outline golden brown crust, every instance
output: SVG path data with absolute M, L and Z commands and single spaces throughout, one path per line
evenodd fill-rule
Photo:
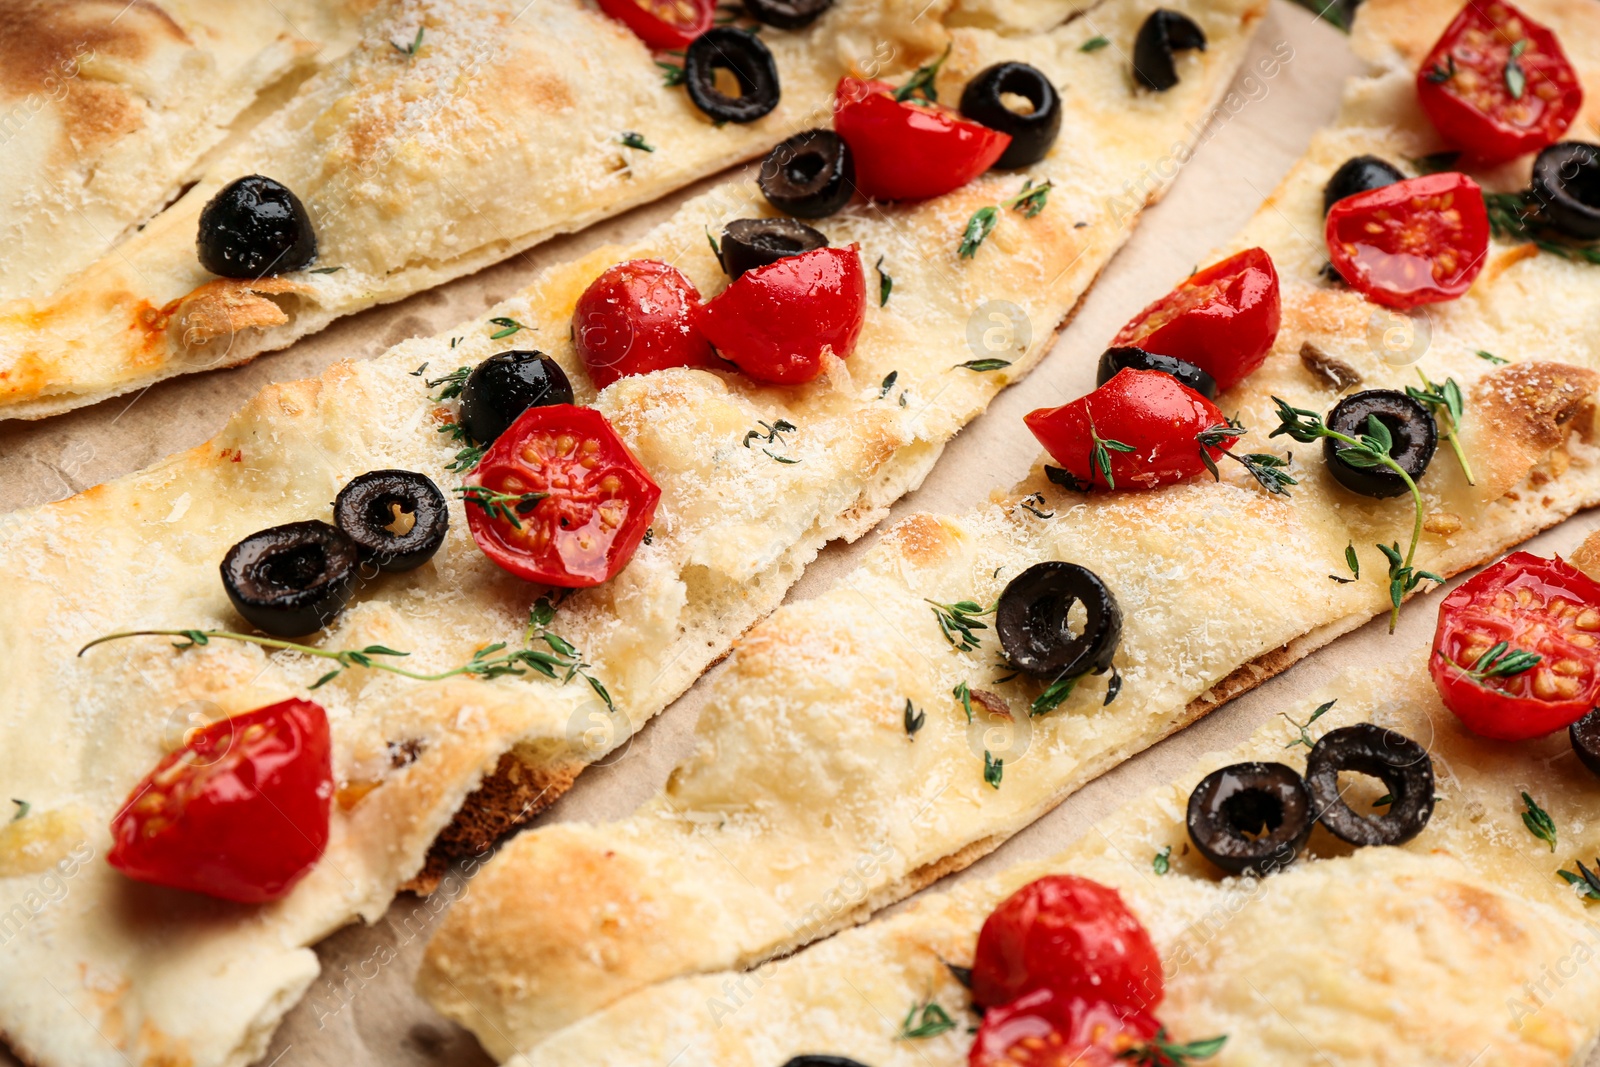
M 1474 439 L 1492 447 L 1482 447 L 1485 495 L 1490 499 L 1499 497 L 1523 479 L 1574 431 L 1586 441 L 1594 434 L 1595 390 L 1600 387 L 1600 374 L 1585 368 L 1532 360 L 1500 368 L 1484 377 L 1472 392 L 1473 412 L 1483 429 Z

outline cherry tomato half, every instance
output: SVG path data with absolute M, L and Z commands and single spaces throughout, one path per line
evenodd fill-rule
M 1419 103 L 1441 135 L 1473 161 L 1486 165 L 1505 162 L 1558 141 L 1579 112 L 1583 98 L 1581 83 L 1552 32 L 1503 0 L 1469 0 L 1424 60 L 1417 77 Z
M 244 903 L 260 903 L 283 898 L 322 856 L 328 842 L 330 803 L 333 791 L 329 726 L 322 706 L 293 698 L 193 730 L 183 747 L 167 755 L 135 788 L 111 823 L 113 842 L 107 859 L 111 866 L 136 880 Z
M 721 356 L 758 381 L 780 384 L 797 384 L 814 380 L 822 373 L 822 353 L 826 348 L 841 359 L 851 355 L 865 318 L 866 281 L 858 250 L 854 245 L 847 248 L 819 248 L 780 259 L 773 263 L 745 272 L 715 298 L 698 309 L 694 321 Z
M 1226 436 L 1216 446 L 1199 444 L 1198 435 L 1205 430 L 1226 425 L 1226 420 L 1214 403 L 1161 371 L 1129 369 L 1122 370 L 1095 391 L 1058 408 L 1034 410 L 1023 421 L 1060 466 L 1086 487 L 1148 489 L 1186 479 L 1207 470 L 1199 452 L 1204 447 L 1213 461 L 1237 439 Z
M 654 515 L 661 491 L 598 410 L 562 404 L 528 408 L 493 444 L 467 479 L 466 515 L 473 538 L 493 562 L 517 577 L 558 587 L 577 588 L 599 585 L 620 571 L 638 547 Z
M 716 9 L 716 0 L 599 0 L 599 6 L 605 14 L 623 23 L 650 48 L 660 51 L 684 49 L 697 37 L 711 27 Z
M 1474 734 L 1497 739 L 1518 740 L 1541 736 L 1569 726 L 1600 703 L 1600 585 L 1567 562 L 1518 551 L 1480 573 L 1449 594 L 1441 605 L 1429 670 L 1443 702 Z M 1532 667 L 1508 674 L 1495 673 L 1493 667 L 1518 668 L 1516 653 L 1530 653 L 1540 658 Z
M 1411 179 L 1344 198 L 1334 204 L 1327 216 L 1325 234 L 1332 264 L 1345 281 L 1375 303 L 1401 309 L 1458 298 L 1466 292 L 1484 264 L 1489 242 L 1489 224 L 1480 186 L 1465 174 L 1448 172 Z
M 961 187 L 993 167 L 1010 142 L 1009 135 L 966 120 L 952 109 L 926 102 L 896 101 L 894 87 L 886 83 L 846 77 L 838 83 L 834 129 L 849 147 L 855 161 L 855 187 L 865 196 L 880 200 L 920 200 L 939 196 Z
M 1135 346 L 1150 352 L 1181 359 L 1203 369 L 1216 381 L 1219 391 L 1232 387 L 1262 364 L 1275 341 L 1281 321 L 1280 283 L 1271 256 L 1262 248 L 1248 249 L 1195 273 L 1167 295 L 1149 305 L 1121 329 L 1111 346 Z
M 1140 1052 L 1149 1048 L 1160 1027 L 1148 1013 L 1096 999 L 1087 999 L 1041 988 L 1005 1005 L 987 1010 L 969 1054 L 969 1067 L 1126 1067 Z
M 1161 960 L 1145 928 L 1129 911 L 1116 890 L 1082 877 L 1052 874 L 1030 883 L 1005 900 L 989 915 L 980 931 L 972 971 L 971 989 L 975 1003 L 991 1008 L 1014 1000 L 1024 994 L 1046 986 L 1064 995 L 1088 997 L 1151 1012 L 1164 996 Z
M 573 344 L 597 388 L 604 388 L 622 377 L 674 367 L 713 367 L 719 365 L 708 343 L 693 322 L 693 313 L 702 300 L 694 284 L 677 269 L 657 260 L 632 260 L 612 267 L 595 280 L 578 299 L 572 318 Z

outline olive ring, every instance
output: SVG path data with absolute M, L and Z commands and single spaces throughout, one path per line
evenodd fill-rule
M 1426 750 L 1414 740 L 1371 723 L 1362 723 L 1330 731 L 1317 742 L 1307 760 L 1306 778 L 1320 823 L 1338 838 L 1356 846 L 1399 845 L 1419 835 L 1426 826 L 1433 812 L 1435 782 L 1432 762 Z M 1390 803 L 1386 815 L 1357 814 L 1342 798 L 1338 777 L 1345 770 L 1380 778 L 1389 793 Z
M 1097 368 L 1097 386 L 1103 385 L 1123 369 L 1152 370 L 1168 374 L 1187 387 L 1209 399 L 1214 399 L 1217 391 L 1216 381 L 1207 372 L 1195 365 L 1174 357 L 1152 353 L 1134 346 L 1120 346 L 1107 349 L 1102 355 Z
M 773 148 L 761 165 L 758 182 L 764 196 L 775 208 L 797 218 L 821 218 L 832 214 L 847 204 L 854 192 L 855 170 L 853 158 L 847 144 L 832 129 L 811 129 L 792 136 Z
M 1189 796 L 1186 819 L 1189 834 L 1197 849 L 1212 863 L 1230 874 L 1265 873 L 1291 863 L 1304 847 L 1313 826 L 1311 794 L 1300 774 L 1284 764 L 1272 762 L 1245 762 L 1222 768 L 1204 777 Z
M 1133 61 L 1135 79 L 1141 86 L 1156 91 L 1167 91 L 1179 82 L 1174 61 L 1174 52 L 1189 50 L 1205 51 L 1207 42 L 1203 31 L 1193 20 L 1182 14 L 1168 9 L 1157 9 L 1146 18 L 1135 38 Z
M 389 469 L 369 472 L 355 477 L 341 489 L 334 506 L 335 524 L 356 544 L 364 559 L 384 571 L 396 572 L 414 569 L 432 557 L 441 547 L 449 527 L 447 500 L 434 482 L 425 475 L 410 471 Z M 410 528 L 401 533 L 390 529 L 405 515 L 411 516 Z
M 258 629 L 275 636 L 296 637 L 309 634 L 328 624 L 344 607 L 352 595 L 360 555 L 356 544 L 337 527 L 318 520 L 307 520 L 265 529 L 245 538 L 230 548 L 220 566 L 224 587 L 237 612 Z
M 684 83 L 691 102 L 711 119 L 742 124 L 752 122 L 771 112 L 780 102 L 779 72 L 771 52 L 755 34 L 729 26 L 711 28 L 700 35 L 687 48 L 684 61 Z M 729 71 L 739 84 L 740 96 L 728 96 L 716 87 L 715 72 L 718 68 Z
M 1043 159 L 1057 140 L 1062 117 L 1059 95 L 1048 77 L 1035 67 L 1022 62 L 1001 62 L 982 70 L 967 84 L 960 99 L 959 110 L 964 117 L 1010 136 L 1011 141 L 993 166 L 998 169 L 1014 169 L 1031 165 Z M 1004 93 L 1026 98 L 1033 107 L 1029 113 L 1018 112 L 1005 105 Z
M 810 226 L 791 218 L 735 219 L 724 228 L 720 252 L 722 264 L 730 279 L 737 279 L 747 271 L 771 264 L 785 257 L 830 246 L 827 236 Z
M 1008 661 L 1017 669 L 1030 674 L 1052 678 L 1071 677 L 1091 672 L 1098 673 L 1109 668 L 1121 635 L 1122 615 L 1114 595 L 1095 573 L 1077 564 L 1048 560 L 1026 569 L 1008 584 L 998 601 L 995 626 Z M 1082 634 L 1074 634 L 1068 622 L 1073 603 L 1082 603 L 1087 616 Z
M 1367 390 L 1345 397 L 1328 414 L 1326 424 L 1329 429 L 1356 439 L 1368 432 L 1368 419 L 1375 416 L 1389 432 L 1393 441 L 1389 454 L 1414 482 L 1420 480 L 1434 455 L 1437 443 L 1437 428 L 1433 416 L 1421 402 L 1397 390 Z M 1346 488 L 1361 495 L 1378 498 L 1399 496 L 1409 491 L 1405 481 L 1388 467 L 1355 467 L 1339 456 L 1337 452 L 1348 447 L 1347 443 L 1331 438 L 1324 438 L 1324 458 L 1333 477 Z

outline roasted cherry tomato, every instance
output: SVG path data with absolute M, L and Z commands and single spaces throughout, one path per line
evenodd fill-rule
M 330 802 L 333 792 L 329 727 L 323 708 L 313 702 L 293 699 L 210 724 L 191 733 L 183 747 L 167 755 L 134 789 L 113 821 L 109 865 L 140 881 L 243 903 L 259 903 L 283 898 L 321 857 L 328 843 Z
M 1475 576 L 1444 598 L 1440 611 L 1429 669 L 1443 702 L 1474 734 L 1497 739 L 1518 740 L 1541 736 L 1571 725 L 1600 703 L 1600 585 L 1567 562 L 1518 551 Z
M 815 380 L 821 373 L 824 349 L 843 359 L 852 353 L 864 321 L 866 293 L 865 273 L 854 245 L 847 248 L 822 248 L 786 257 L 766 266 L 746 271 L 720 294 L 698 310 L 695 320 L 700 330 L 722 356 L 759 381 L 781 384 L 797 384 Z
M 599 6 L 605 14 L 622 22 L 649 47 L 659 51 L 685 49 L 694 39 L 711 27 L 716 9 L 716 0 L 599 0 Z
M 1228 425 L 1217 405 L 1162 371 L 1129 369 L 1121 370 L 1104 385 L 1083 397 L 1055 409 L 1037 409 L 1024 417 L 1025 424 L 1056 461 L 1084 487 L 1146 489 L 1186 479 L 1207 470 L 1200 453 L 1203 447 L 1213 461 L 1237 439 L 1222 435 L 1216 444 L 1201 445 L 1199 435 L 1205 430 Z
M 1465 174 L 1448 172 L 1411 179 L 1336 201 L 1327 215 L 1325 234 L 1332 265 L 1343 279 L 1375 303 L 1401 309 L 1458 298 L 1465 293 L 1482 268 L 1488 248 L 1489 224 L 1480 186 Z
M 1092 998 L 1150 1011 L 1160 1003 L 1163 995 L 1162 962 L 1145 928 L 1129 911 L 1116 890 L 1082 877 L 1054 874 L 1029 883 L 1004 901 L 990 914 L 980 931 L 972 971 L 971 989 L 975 1003 L 992 1008 L 1047 986 L 1062 994 Z
M 599 411 L 567 404 L 529 408 L 497 439 L 465 482 L 466 515 L 474 540 L 490 559 L 514 576 L 566 589 L 593 586 L 610 579 L 629 561 L 651 523 L 661 492 Z
M 604 388 L 621 377 L 674 367 L 710 367 L 718 365 L 710 347 L 693 322 L 693 312 L 700 304 L 700 295 L 691 281 L 675 268 L 657 260 L 634 260 L 612 267 L 593 282 L 577 301 L 571 322 L 574 345 L 596 387 Z
M 1423 61 L 1417 77 L 1419 103 L 1441 135 L 1473 161 L 1487 165 L 1501 163 L 1559 141 L 1580 110 L 1583 94 L 1580 81 L 1552 32 L 1502 0 L 1469 0 Z
M 1196 273 L 1169 293 L 1146 308 L 1120 330 L 1110 347 L 1132 346 L 1192 363 L 1211 375 L 1220 391 L 1231 387 L 1262 365 L 1276 338 L 1282 317 L 1279 279 L 1272 258 L 1261 248 L 1250 248 Z
M 1009 145 L 1011 136 L 963 119 L 958 112 L 936 104 L 895 100 L 895 88 L 887 83 L 846 77 L 838 85 L 834 128 L 847 144 L 856 163 L 855 187 L 864 195 L 877 200 L 916 200 L 932 198 L 956 190 L 990 169 Z
M 1159 1063 L 1164 1061 L 1138 1058 L 1143 1051 L 1155 1051 L 1151 1043 L 1161 1028 L 1148 1013 L 1097 999 L 1085 999 L 1042 987 L 1006 1005 L 991 1008 L 985 1013 L 969 1056 L 969 1067 L 1125 1067 L 1131 1062 Z

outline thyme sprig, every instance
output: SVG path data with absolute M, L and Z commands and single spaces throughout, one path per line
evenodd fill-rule
M 657 150 L 646 142 L 642 134 L 634 131 L 624 131 L 620 134 L 619 141 L 623 146 L 633 149 L 644 151 L 648 153 L 653 153 Z
M 1058 678 L 1043 690 L 1030 704 L 1030 717 L 1042 716 L 1054 710 L 1069 698 L 1076 684 L 1084 677 L 1083 673 L 1069 677 Z
M 441 402 L 459 397 L 472 370 L 470 366 L 464 365 L 438 378 L 426 379 L 424 383 L 426 387 L 430 389 L 442 387 L 439 393 L 431 398 L 436 402 Z
M 1309 730 L 1310 726 L 1329 711 L 1336 703 L 1336 699 L 1326 702 L 1315 709 L 1304 723 L 1300 723 L 1293 719 L 1286 713 L 1279 714 L 1298 730 L 1299 737 L 1285 745 L 1285 749 L 1303 745 L 1309 749 L 1313 748 L 1314 744 L 1310 737 Z
M 1484 193 L 1484 200 L 1492 233 L 1499 239 L 1534 243 L 1541 251 L 1566 259 L 1600 265 L 1600 248 L 1593 245 L 1577 245 L 1551 240 L 1544 236 L 1546 232 L 1538 216 L 1537 206 L 1530 202 L 1528 191 L 1507 193 Z
M 1225 1035 L 1184 1043 L 1172 1042 L 1163 1026 L 1149 1042 L 1118 1052 L 1118 1059 L 1131 1061 L 1138 1067 L 1187 1067 L 1192 1061 L 1211 1058 L 1219 1052 L 1229 1038 Z
M 913 1003 L 901 1025 L 898 1040 L 914 1040 L 931 1038 L 955 1029 L 958 1024 L 937 1002 L 930 1001 L 925 1003 Z
M 917 68 L 906 82 L 894 91 L 893 97 L 898 102 L 916 102 L 915 97 L 919 95 L 927 102 L 938 102 L 935 80 L 940 69 L 949 56 L 953 46 L 953 41 L 938 58 L 931 63 Z
M 1520 794 L 1526 808 L 1522 814 L 1522 820 L 1525 826 L 1534 837 L 1547 843 L 1552 854 L 1556 851 L 1557 835 L 1557 828 L 1550 814 L 1537 804 L 1528 792 L 1524 791 Z
M 1090 419 L 1091 443 L 1090 459 L 1091 463 L 1090 483 L 1092 487 L 1093 472 L 1098 469 L 1109 490 L 1116 490 L 1110 463 L 1110 452 L 1129 453 L 1136 451 L 1135 447 L 1117 440 L 1101 438 L 1098 434 L 1091 415 Z
M 971 258 L 997 225 L 1002 209 L 1009 208 L 1019 211 L 1026 220 L 1038 215 L 1047 204 L 1049 191 L 1054 188 L 1052 181 L 1048 179 L 1036 186 L 1031 178 L 1025 180 L 1024 186 L 1018 194 L 995 205 L 988 205 L 975 211 L 966 224 L 958 250 L 958 258 Z
M 1507 365 L 1510 361 L 1485 350 L 1480 349 L 1475 352 L 1476 356 L 1494 365 Z
M 416 35 L 409 45 L 403 46 L 391 41 L 391 45 L 396 51 L 410 59 L 414 59 L 422 44 L 426 27 L 418 27 Z
M 1577 886 L 1579 895 L 1588 901 L 1600 901 L 1600 873 L 1600 859 L 1596 859 L 1594 871 L 1587 867 L 1580 861 L 1576 861 L 1577 874 L 1562 868 L 1555 873 L 1567 883 Z
M 1449 663 L 1466 676 L 1481 683 L 1485 679 L 1495 677 L 1511 677 L 1528 671 L 1542 661 L 1542 656 L 1529 651 L 1511 648 L 1507 642 L 1501 641 L 1492 646 L 1479 656 L 1470 668 L 1446 659 Z
M 950 644 L 962 651 L 972 651 L 978 648 L 980 640 L 973 631 L 988 629 L 988 625 L 977 620 L 996 611 L 996 604 L 986 608 L 976 602 L 965 600 L 947 604 L 929 600 L 924 601 L 931 605 L 942 634 Z
M 1266 453 L 1234 454 L 1223 447 L 1227 440 L 1241 436 L 1247 431 L 1242 427 L 1227 425 L 1216 425 L 1201 431 L 1196 437 L 1200 458 L 1215 480 L 1220 481 L 1220 472 L 1210 452 L 1215 450 L 1241 464 L 1250 475 L 1269 493 L 1290 496 L 1287 486 L 1299 484 L 1287 471 L 1291 459 Z
M 499 328 L 490 334 L 490 340 L 497 340 L 512 336 L 523 330 L 532 330 L 533 328 L 525 325 L 512 318 L 503 316 L 490 319 L 490 323 Z
M 984 754 L 984 767 L 983 776 L 985 783 L 997 791 L 1000 787 L 1003 775 L 1004 760 L 993 756 L 986 748 Z
M 1460 428 L 1464 415 L 1464 398 L 1459 384 L 1452 378 L 1447 378 L 1441 383 L 1432 382 L 1419 368 L 1418 373 L 1424 383 L 1421 389 L 1409 386 L 1405 390 L 1407 395 L 1427 406 L 1437 421 L 1442 421 L 1443 416 L 1448 415 L 1448 428 L 1443 434 L 1456 456 L 1469 485 L 1475 485 L 1474 476 L 1459 440 Z
M 969 724 L 973 722 L 972 699 L 969 684 L 965 680 L 952 689 L 953 696 L 961 703 L 966 716 L 966 720 Z
M 520 530 L 522 526 L 520 517 L 530 514 L 540 502 L 548 497 L 547 493 L 531 492 L 516 494 L 501 493 L 479 485 L 460 486 L 454 490 L 466 504 L 476 506 Z
M 662 71 L 664 87 L 670 88 L 684 84 L 685 80 L 684 68 L 681 64 L 655 59 L 655 63 Z M 669 53 L 681 56 L 681 52 Z

